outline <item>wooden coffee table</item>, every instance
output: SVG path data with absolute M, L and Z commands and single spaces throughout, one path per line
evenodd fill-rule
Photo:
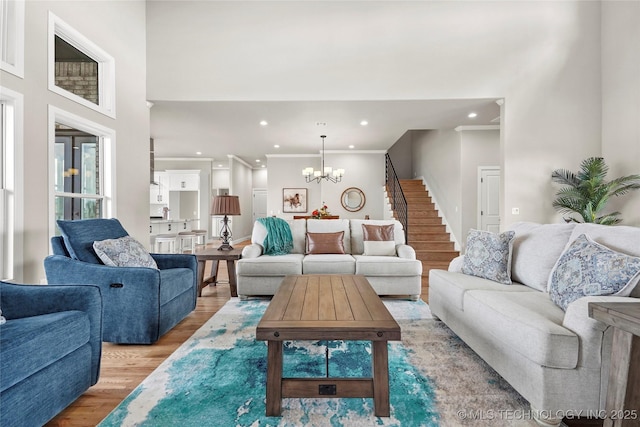
M 295 275 L 286 276 L 258 325 L 256 332 L 257 339 L 267 341 L 268 349 L 267 363 L 266 416 L 281 416 L 281 398 L 318 398 L 373 397 L 375 416 L 387 418 L 390 414 L 387 340 L 401 340 L 401 329 L 363 275 Z M 373 370 L 371 378 L 282 378 L 283 342 L 291 340 L 372 340 L 372 354 Z

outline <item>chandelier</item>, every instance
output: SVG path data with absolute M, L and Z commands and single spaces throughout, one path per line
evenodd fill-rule
M 321 170 L 315 170 L 311 167 L 308 167 L 302 170 L 302 173 L 305 178 L 307 183 L 311 182 L 315 180 L 318 183 L 320 183 L 322 179 L 336 183 L 340 182 L 344 173 L 344 169 L 333 169 L 332 167 L 328 166 L 325 167 L 325 162 L 324 155 L 325 151 L 324 146 L 324 140 L 326 137 L 326 135 L 321 135 L 322 142 Z

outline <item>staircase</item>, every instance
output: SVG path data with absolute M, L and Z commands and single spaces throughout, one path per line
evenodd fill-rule
M 415 249 L 417 259 L 421 260 L 423 265 L 422 284 L 424 290 L 428 290 L 428 278 L 430 269 L 447 269 L 451 260 L 459 255 L 458 251 L 454 250 L 454 243 L 450 241 L 450 236 L 441 220 L 428 192 L 421 180 L 401 180 L 400 185 L 407 201 L 408 215 L 408 244 Z

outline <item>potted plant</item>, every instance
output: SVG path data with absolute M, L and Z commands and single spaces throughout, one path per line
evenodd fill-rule
M 615 196 L 621 196 L 633 190 L 640 188 L 640 175 L 636 174 L 620 177 L 607 182 L 606 178 L 608 167 L 602 157 L 591 157 L 582 161 L 580 170 L 576 173 L 563 169 L 553 170 L 552 181 L 563 185 L 564 187 L 557 191 L 553 206 L 556 210 L 564 214 L 579 214 L 583 222 L 613 225 L 621 222 L 620 212 L 614 212 L 606 214 L 602 212 L 611 198 Z M 582 222 L 578 219 L 571 216 L 564 218 L 568 222 Z

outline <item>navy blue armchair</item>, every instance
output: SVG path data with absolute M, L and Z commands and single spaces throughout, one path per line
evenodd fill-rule
M 92 220 L 58 221 L 63 236 L 51 238 L 53 254 L 45 259 L 44 263 L 48 284 L 70 284 L 93 283 L 100 287 L 104 301 L 103 330 L 103 341 L 132 344 L 149 344 L 156 341 L 195 309 L 197 296 L 196 278 L 197 274 L 197 261 L 195 255 L 185 254 L 151 254 L 159 268 L 137 267 L 115 267 L 102 264 L 91 247 L 94 241 L 120 238 L 128 235 L 117 219 L 90 219 Z
M 4 427 L 44 425 L 98 381 L 102 346 L 101 336 L 102 302 L 100 289 L 94 285 L 74 286 L 51 286 L 19 285 L 0 281 L 0 308 L 7 321 L 0 326 L 0 425 Z

